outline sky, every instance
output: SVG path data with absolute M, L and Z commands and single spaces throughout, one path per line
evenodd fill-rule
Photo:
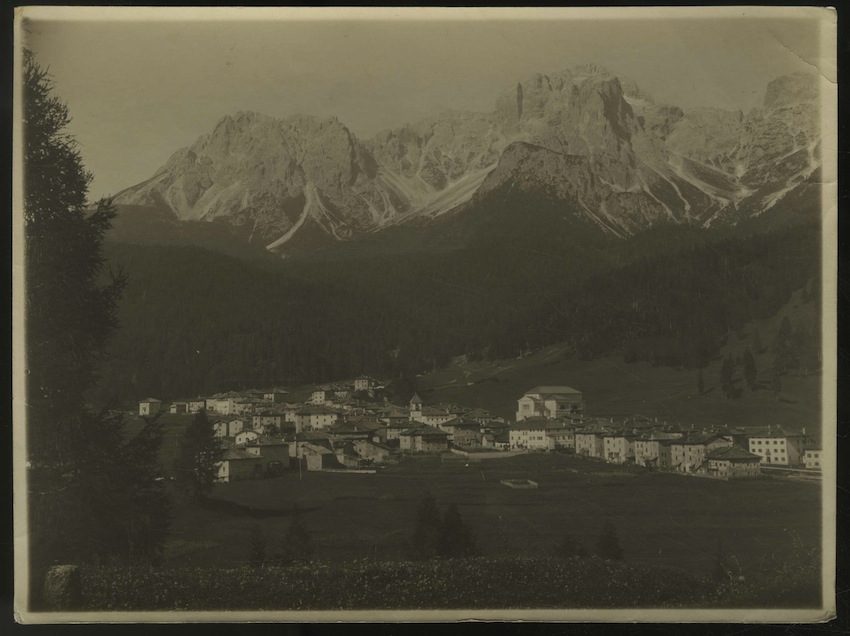
M 781 75 L 799 71 L 834 73 L 819 43 L 820 20 L 810 15 L 779 19 L 751 16 L 719 18 L 672 18 L 658 9 L 627 20 L 607 12 L 604 19 L 589 19 L 583 13 L 530 14 L 521 19 L 502 19 L 478 10 L 434 20 L 402 14 L 402 19 L 332 19 L 305 19 L 221 20 L 195 14 L 198 19 L 172 20 L 155 13 L 151 19 L 126 19 L 119 13 L 58 15 L 47 9 L 26 19 L 24 41 L 53 77 L 56 93 L 68 104 L 73 120 L 69 129 L 79 142 L 84 164 L 94 175 L 89 198 L 112 194 L 149 177 L 179 148 L 189 146 L 225 115 L 248 109 L 277 117 L 304 114 L 336 117 L 361 139 L 445 109 L 491 111 L 499 94 L 537 72 L 549 73 L 592 62 L 634 80 L 657 101 L 689 108 L 704 106 L 748 110 L 760 104 L 767 82 Z

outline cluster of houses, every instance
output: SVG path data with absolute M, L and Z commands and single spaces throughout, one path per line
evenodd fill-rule
M 518 399 L 515 423 L 480 409 L 448 404 L 426 405 L 416 393 L 404 407 L 373 399 L 382 383 L 363 375 L 351 383 L 318 387 L 302 402 L 290 402 L 290 394 L 283 390 L 231 392 L 204 398 L 178 400 L 168 404 L 168 413 L 189 415 L 205 409 L 225 451 L 219 466 L 219 481 L 231 481 L 278 473 L 294 466 L 308 470 L 365 470 L 395 461 L 401 453 L 443 453 L 449 451 L 559 451 L 619 464 L 632 463 L 646 468 L 731 479 L 760 476 L 763 465 L 820 469 L 821 452 L 805 431 L 788 431 L 782 428 L 697 430 L 638 416 L 617 421 L 585 416 L 582 392 L 565 386 L 537 386 Z M 139 402 L 139 415 L 150 416 L 166 409 L 161 401 L 150 398 Z

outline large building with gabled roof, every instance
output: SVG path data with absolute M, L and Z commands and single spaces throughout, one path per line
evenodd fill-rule
M 567 386 L 560 386 L 545 385 L 535 387 L 527 391 L 518 401 L 516 420 L 518 422 L 531 417 L 543 417 L 549 419 L 555 419 L 584 411 L 583 396 L 581 392 Z

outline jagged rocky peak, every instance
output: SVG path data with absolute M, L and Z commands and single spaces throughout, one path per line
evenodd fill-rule
M 504 138 L 494 127 L 493 117 L 488 114 L 450 110 L 403 126 L 379 133 L 366 144 L 377 161 L 386 168 L 407 179 L 420 180 L 435 191 L 440 191 L 469 174 L 494 165 L 504 145 Z
M 808 102 L 817 101 L 819 97 L 818 76 L 814 73 L 798 72 L 779 77 L 768 83 L 766 90 L 763 104 L 766 109 L 773 109 Z
M 818 76 L 799 72 L 768 83 L 762 105 L 747 113 L 711 108 L 687 109 L 657 102 L 634 81 L 596 64 L 585 64 L 550 74 L 535 73 L 510 86 L 498 97 L 491 114 L 450 110 L 381 132 L 362 142 L 339 119 L 297 115 L 281 119 L 247 111 L 225 116 L 191 146 L 177 151 L 151 178 L 116 195 L 119 203 L 169 207 L 180 220 L 219 220 L 251 228 L 250 236 L 275 249 L 298 242 L 299 235 L 312 245 L 316 239 L 342 240 L 394 224 L 433 219 L 459 209 L 472 199 L 506 187 L 544 190 L 614 234 L 624 236 L 659 221 L 707 224 L 762 213 L 812 175 L 819 165 Z

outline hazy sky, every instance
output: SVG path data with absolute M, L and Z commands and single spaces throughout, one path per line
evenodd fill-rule
M 633 79 L 659 103 L 675 104 L 685 108 L 704 105 L 747 110 L 760 104 L 766 83 L 781 74 L 823 66 L 819 51 L 816 19 L 770 20 L 753 18 L 707 19 L 580 20 L 556 19 L 514 21 L 200 21 L 94 21 L 33 19 L 27 22 L 28 44 L 54 77 L 57 94 L 68 103 L 73 119 L 71 130 L 80 143 L 84 162 L 95 177 L 91 190 L 92 199 L 147 179 L 174 152 L 210 130 L 221 116 L 244 109 L 281 117 L 299 113 L 337 117 L 361 138 L 444 109 L 491 111 L 499 93 L 535 72 L 553 72 L 592 61 Z

